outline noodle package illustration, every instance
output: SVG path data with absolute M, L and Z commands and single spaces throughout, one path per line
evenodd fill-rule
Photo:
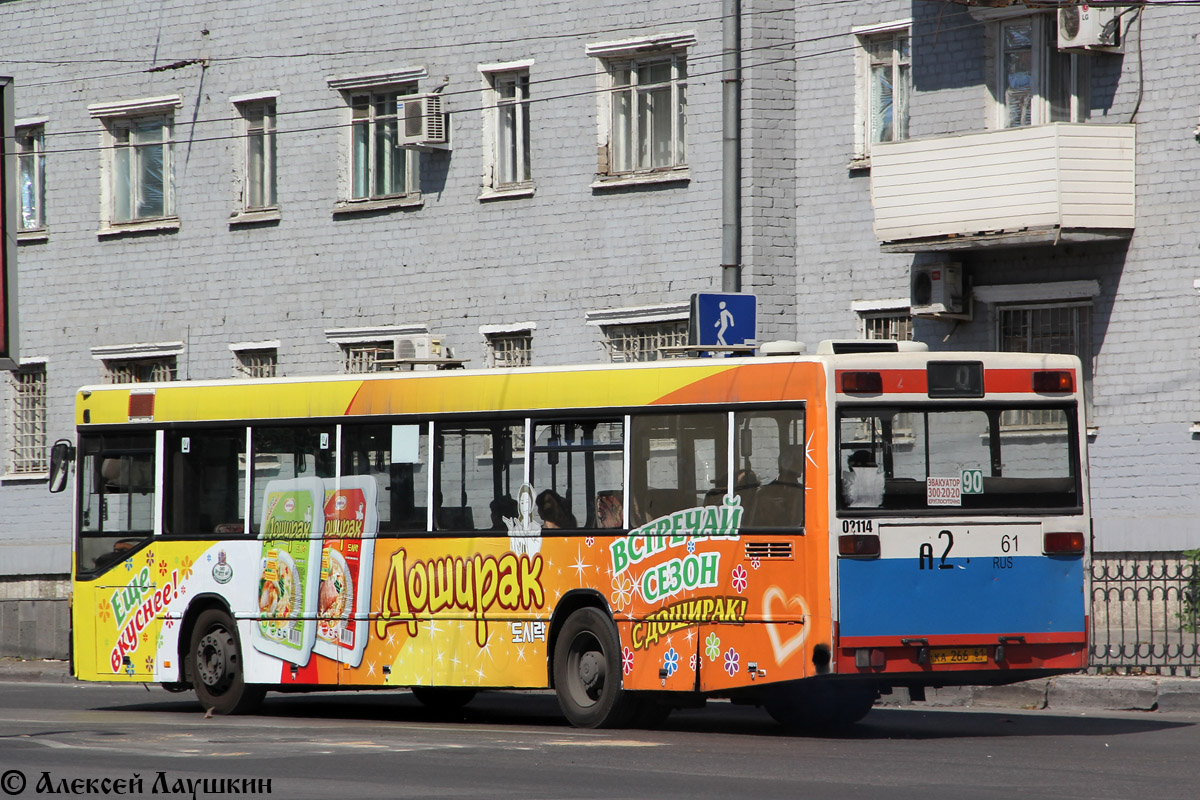
M 321 550 L 325 519 L 322 509 L 325 494 L 323 481 L 317 477 L 272 481 L 267 484 L 263 500 L 256 620 L 252 628 L 252 644 L 257 650 L 300 666 L 307 665 L 317 636 L 315 616 L 321 563 Z
M 371 573 L 375 536 L 378 530 L 378 515 L 376 507 L 377 485 L 371 476 L 350 476 L 324 480 L 324 537 L 320 560 L 315 653 L 356 667 L 360 664 L 369 636 L 368 614 L 370 609 Z

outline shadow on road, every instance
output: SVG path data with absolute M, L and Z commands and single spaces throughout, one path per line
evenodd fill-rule
M 656 731 L 661 734 L 673 732 L 701 732 L 753 736 L 859 740 L 907 739 L 912 740 L 1051 736 L 1119 736 L 1191 726 L 1192 722 L 1100 712 L 971 710 L 966 709 L 876 708 L 860 724 L 829 734 L 793 734 L 776 723 L 760 708 L 713 702 L 702 709 L 678 709 Z M 568 728 L 552 692 L 481 692 L 468 707 L 446 712 L 423 706 L 407 691 L 361 691 L 300 694 L 269 694 L 257 718 L 319 720 L 354 720 L 387 723 L 488 725 L 505 727 Z M 202 716 L 204 710 L 191 695 L 169 696 L 156 691 L 157 698 L 150 702 L 106 706 L 96 710 L 167 713 Z

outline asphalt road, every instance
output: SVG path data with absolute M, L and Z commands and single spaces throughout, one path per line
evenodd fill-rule
M 406 691 L 270 696 L 260 716 L 206 718 L 191 694 L 173 695 L 157 688 L 35 683 L 0 683 L 0 796 L 111 796 L 186 797 L 225 797 L 233 780 L 252 797 L 307 798 L 690 798 L 971 799 L 1032 797 L 1192 799 L 1200 795 L 1200 714 L 1096 712 L 875 709 L 863 723 L 836 737 L 789 736 L 761 710 L 720 703 L 675 714 L 660 730 L 588 731 L 567 727 L 549 694 L 484 693 L 465 710 L 448 716 L 426 711 Z M 135 774 L 141 778 L 141 795 L 129 792 Z

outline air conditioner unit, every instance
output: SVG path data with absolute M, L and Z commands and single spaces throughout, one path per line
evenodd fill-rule
M 1113 7 L 1093 7 L 1084 2 L 1058 8 L 1058 50 L 1067 50 L 1121 52 L 1120 21 L 1120 9 Z
M 957 263 L 932 263 L 913 266 L 912 271 L 910 293 L 911 312 L 913 316 L 935 317 L 946 316 L 962 316 L 965 310 L 962 266 Z
M 400 140 L 402 146 L 424 149 L 449 149 L 448 115 L 443 109 L 442 95 L 436 94 L 425 94 L 408 97 L 398 103 L 397 114 L 402 118 L 402 134 Z
M 398 361 L 410 359 L 435 359 L 444 357 L 441 339 L 430 334 L 415 334 L 397 337 L 394 342 L 394 358 Z

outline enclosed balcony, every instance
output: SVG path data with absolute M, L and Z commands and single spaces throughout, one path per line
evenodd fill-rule
M 1129 239 L 1135 224 L 1135 127 L 1127 124 L 1054 123 L 1046 125 L 911 140 L 873 145 L 871 157 L 871 193 L 875 216 L 874 229 L 883 251 L 914 252 Z

